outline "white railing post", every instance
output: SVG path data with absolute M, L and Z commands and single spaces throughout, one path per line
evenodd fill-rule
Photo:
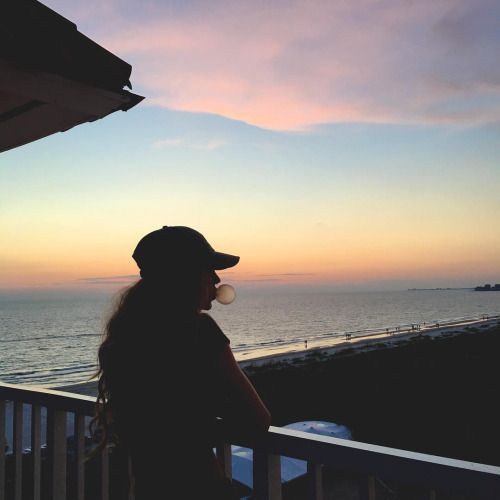
M 254 497 L 258 500 L 281 500 L 282 496 L 281 485 L 281 460 L 279 455 L 271 455 L 266 450 L 259 447 L 254 449 L 253 456 L 253 475 Z
M 84 500 L 85 486 L 85 465 L 84 461 L 85 447 L 85 416 L 77 413 L 74 418 L 74 433 L 75 455 L 75 474 L 76 496 L 76 500 Z
M 32 473 L 33 487 L 33 500 L 40 500 L 41 496 L 41 407 L 38 405 L 31 405 L 31 451 L 33 467 Z
M 313 500 L 323 500 L 323 465 L 310 462 L 307 463 L 307 468 L 309 483 L 310 498 Z
M 5 416 L 5 401 L 0 399 L 0 500 L 5 500 L 5 476 L 5 462 L 6 432 L 5 423 L 6 425 Z
M 14 471 L 15 476 L 14 481 L 14 500 L 22 500 L 22 472 L 23 444 L 22 440 L 23 432 L 23 401 L 15 401 L 14 404 L 13 440 L 14 462 Z
M 52 500 L 66 500 L 66 480 L 67 458 L 67 435 L 66 428 L 67 424 L 65 411 L 49 409 L 47 421 L 48 444 L 51 457 L 51 472 Z

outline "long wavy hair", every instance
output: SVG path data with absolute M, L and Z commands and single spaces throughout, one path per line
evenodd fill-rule
M 175 316 L 193 316 L 199 313 L 202 288 L 202 270 L 178 270 L 167 275 L 148 276 L 121 291 L 117 298 L 116 304 L 104 328 L 103 339 L 98 350 L 98 369 L 95 375 L 98 379 L 98 391 L 96 413 L 90 424 L 91 435 L 98 444 L 89 455 L 89 459 L 98 454 L 108 443 L 121 444 L 123 440 L 115 424 L 120 416 L 116 396 L 126 391 L 120 367 L 124 358 L 134 352 L 139 342 L 149 342 L 148 333 L 152 333 Z

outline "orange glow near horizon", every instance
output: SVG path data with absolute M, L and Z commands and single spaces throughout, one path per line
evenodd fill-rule
M 429 239 L 418 237 L 412 238 L 407 234 L 390 231 L 380 234 L 381 229 L 366 230 L 363 235 L 358 231 L 341 235 L 327 232 L 323 229 L 306 230 L 263 235 L 242 235 L 237 245 L 235 237 L 210 239 L 211 230 L 205 233 L 216 249 L 241 255 L 240 264 L 233 269 L 219 272 L 226 281 L 257 283 L 315 283 L 358 282 L 381 279 L 460 277 L 467 278 L 494 272 L 497 261 L 496 249 L 500 243 L 495 235 L 478 242 L 462 240 L 456 235 Z M 92 239 L 90 234 L 69 235 L 56 242 L 48 238 L 35 251 L 24 238 L 18 238 L 18 247 L 11 247 L 8 254 L 3 249 L 1 257 L 5 264 L 1 274 L 0 288 L 9 287 L 14 288 L 34 286 L 76 287 L 91 284 L 92 280 L 137 275 L 138 269 L 130 256 L 134 246 L 130 237 L 126 238 L 118 234 L 113 238 Z M 484 248 L 485 240 L 490 245 L 491 251 Z M 217 233 L 221 234 L 223 229 L 218 228 Z
M 490 275 L 492 280 L 500 270 L 498 259 L 500 234 L 490 229 L 495 225 L 498 201 L 494 198 L 479 205 L 476 201 L 453 203 L 427 195 L 416 204 L 396 194 L 389 198 L 365 191 L 353 192 L 333 200 L 318 197 L 296 207 L 293 199 L 269 200 L 251 206 L 243 199 L 222 197 L 198 202 L 210 206 L 211 210 L 205 214 L 199 213 L 188 203 L 181 204 L 175 196 L 170 200 L 171 208 L 165 209 L 165 200 L 157 208 L 155 195 L 130 202 L 120 202 L 120 215 L 102 210 L 104 200 L 97 197 L 93 204 L 69 205 L 66 211 L 54 213 L 49 204 L 26 208 L 3 219 L 2 234 L 5 242 L 0 250 L 0 288 L 33 286 L 78 286 L 90 278 L 136 275 L 138 271 L 131 256 L 137 242 L 144 234 L 165 224 L 164 213 L 184 211 L 185 217 L 181 223 L 201 231 L 217 250 L 242 256 L 240 264 L 226 276 L 239 281 L 296 283 L 353 282 L 382 279 L 469 277 Z M 150 213 L 153 223 L 144 224 L 144 214 Z M 28 220 L 39 220 L 36 225 L 26 224 Z M 140 206 L 144 209 L 137 213 L 134 206 Z M 228 213 L 228 204 L 233 207 L 233 213 Z M 82 221 L 75 226 L 74 220 Z

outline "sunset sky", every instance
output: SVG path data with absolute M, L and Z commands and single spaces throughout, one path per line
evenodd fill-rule
M 315 284 L 372 289 L 471 285 L 500 281 L 500 42 L 500 2 L 467 0 L 229 1 L 44 0 L 45 4 L 77 24 L 80 31 L 131 64 L 133 91 L 147 97 L 139 106 L 0 155 L 0 289 L 100 287 L 128 282 L 138 271 L 130 255 L 141 236 L 164 225 L 189 225 L 203 232 L 216 249 L 241 255 L 241 264 L 224 278 L 239 284 Z

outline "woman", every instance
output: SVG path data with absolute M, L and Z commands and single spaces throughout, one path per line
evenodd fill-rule
M 236 362 L 229 346 L 229 341 L 212 318 L 201 311 L 210 309 L 220 280 L 215 271 L 236 265 L 240 257 L 215 251 L 200 233 L 189 227 L 165 227 L 145 236 L 136 247 L 133 257 L 140 269 L 141 279 L 122 293 L 116 309 L 107 323 L 104 339 L 99 349 L 98 413 L 93 425 L 103 433 L 103 443 L 114 440 L 130 454 L 135 486 L 136 500 L 177 498 L 182 499 L 207 498 L 215 499 L 231 498 L 230 489 L 213 454 L 215 421 L 218 416 L 228 428 L 247 436 L 265 432 L 270 424 L 270 414 L 253 387 Z

